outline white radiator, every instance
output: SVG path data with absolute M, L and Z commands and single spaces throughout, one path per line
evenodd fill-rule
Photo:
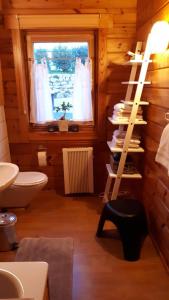
M 93 193 L 93 148 L 91 147 L 84 147 L 82 148 L 64 148 L 62 149 L 63 153 L 63 158 L 64 178 L 65 194 L 78 193 Z

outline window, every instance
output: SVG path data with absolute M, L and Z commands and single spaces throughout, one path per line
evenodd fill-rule
M 94 73 L 94 36 L 93 32 L 87 33 L 82 32 L 81 34 L 77 34 L 73 33 L 67 34 L 60 33 L 56 35 L 46 34 L 28 33 L 27 35 L 30 78 L 30 122 L 35 123 L 43 123 L 51 121 L 55 121 L 64 118 L 73 121 L 93 122 L 93 107 L 92 92 Z

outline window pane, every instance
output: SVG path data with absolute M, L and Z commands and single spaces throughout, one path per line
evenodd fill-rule
M 55 120 L 60 119 L 64 114 L 66 119 L 73 120 L 72 108 L 73 109 L 72 97 L 73 93 L 75 70 L 75 66 L 76 58 L 80 57 L 83 64 L 84 64 L 86 59 L 89 55 L 89 51 L 88 42 L 61 42 L 53 43 L 33 43 L 34 57 L 36 63 L 41 63 L 41 59 L 45 59 L 47 63 L 49 76 L 49 82 L 53 112 L 53 119 Z M 65 113 L 65 107 L 67 108 Z

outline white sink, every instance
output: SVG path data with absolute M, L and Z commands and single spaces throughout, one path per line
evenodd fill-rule
M 47 299 L 49 298 L 45 296 L 47 289 L 48 268 L 48 264 L 45 262 L 34 262 L 29 261 L 27 262 L 0 262 L 0 270 L 4 270 L 8 271 L 16 276 L 17 279 L 19 279 L 19 283 L 17 291 L 22 291 L 24 295 L 17 297 L 12 297 L 18 299 L 31 299 L 42 300 Z M 0 300 L 2 299 L 1 294 L 1 280 L 0 283 Z M 15 284 L 16 282 L 14 278 L 14 280 Z M 16 288 L 16 283 L 15 285 Z M 2 298 L 5 299 L 7 298 Z
M 14 164 L 6 162 L 0 162 L 0 191 L 4 190 L 5 189 L 9 186 L 14 182 L 16 177 L 17 177 L 19 170 L 18 166 Z
M 0 269 L 0 299 L 7 299 L 18 298 L 22 298 L 24 295 L 24 290 L 21 282 L 18 277 L 9 271 L 2 269 Z

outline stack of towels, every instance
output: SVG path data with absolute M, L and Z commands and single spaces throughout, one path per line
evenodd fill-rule
M 113 132 L 112 141 L 112 146 L 117 147 L 123 147 L 126 134 L 126 131 L 121 131 L 118 129 Z M 132 148 L 139 148 L 140 144 L 140 136 L 138 134 L 134 133 L 133 133 L 131 138 L 130 140 L 129 147 Z
M 114 121 L 121 122 L 128 122 L 131 114 L 132 106 L 130 105 L 128 105 L 124 103 L 116 103 L 118 104 L 114 105 L 114 109 L 112 117 Z M 138 107 L 138 113 L 137 111 L 136 121 L 142 121 L 143 119 L 142 112 L 142 108 L 140 107 Z

